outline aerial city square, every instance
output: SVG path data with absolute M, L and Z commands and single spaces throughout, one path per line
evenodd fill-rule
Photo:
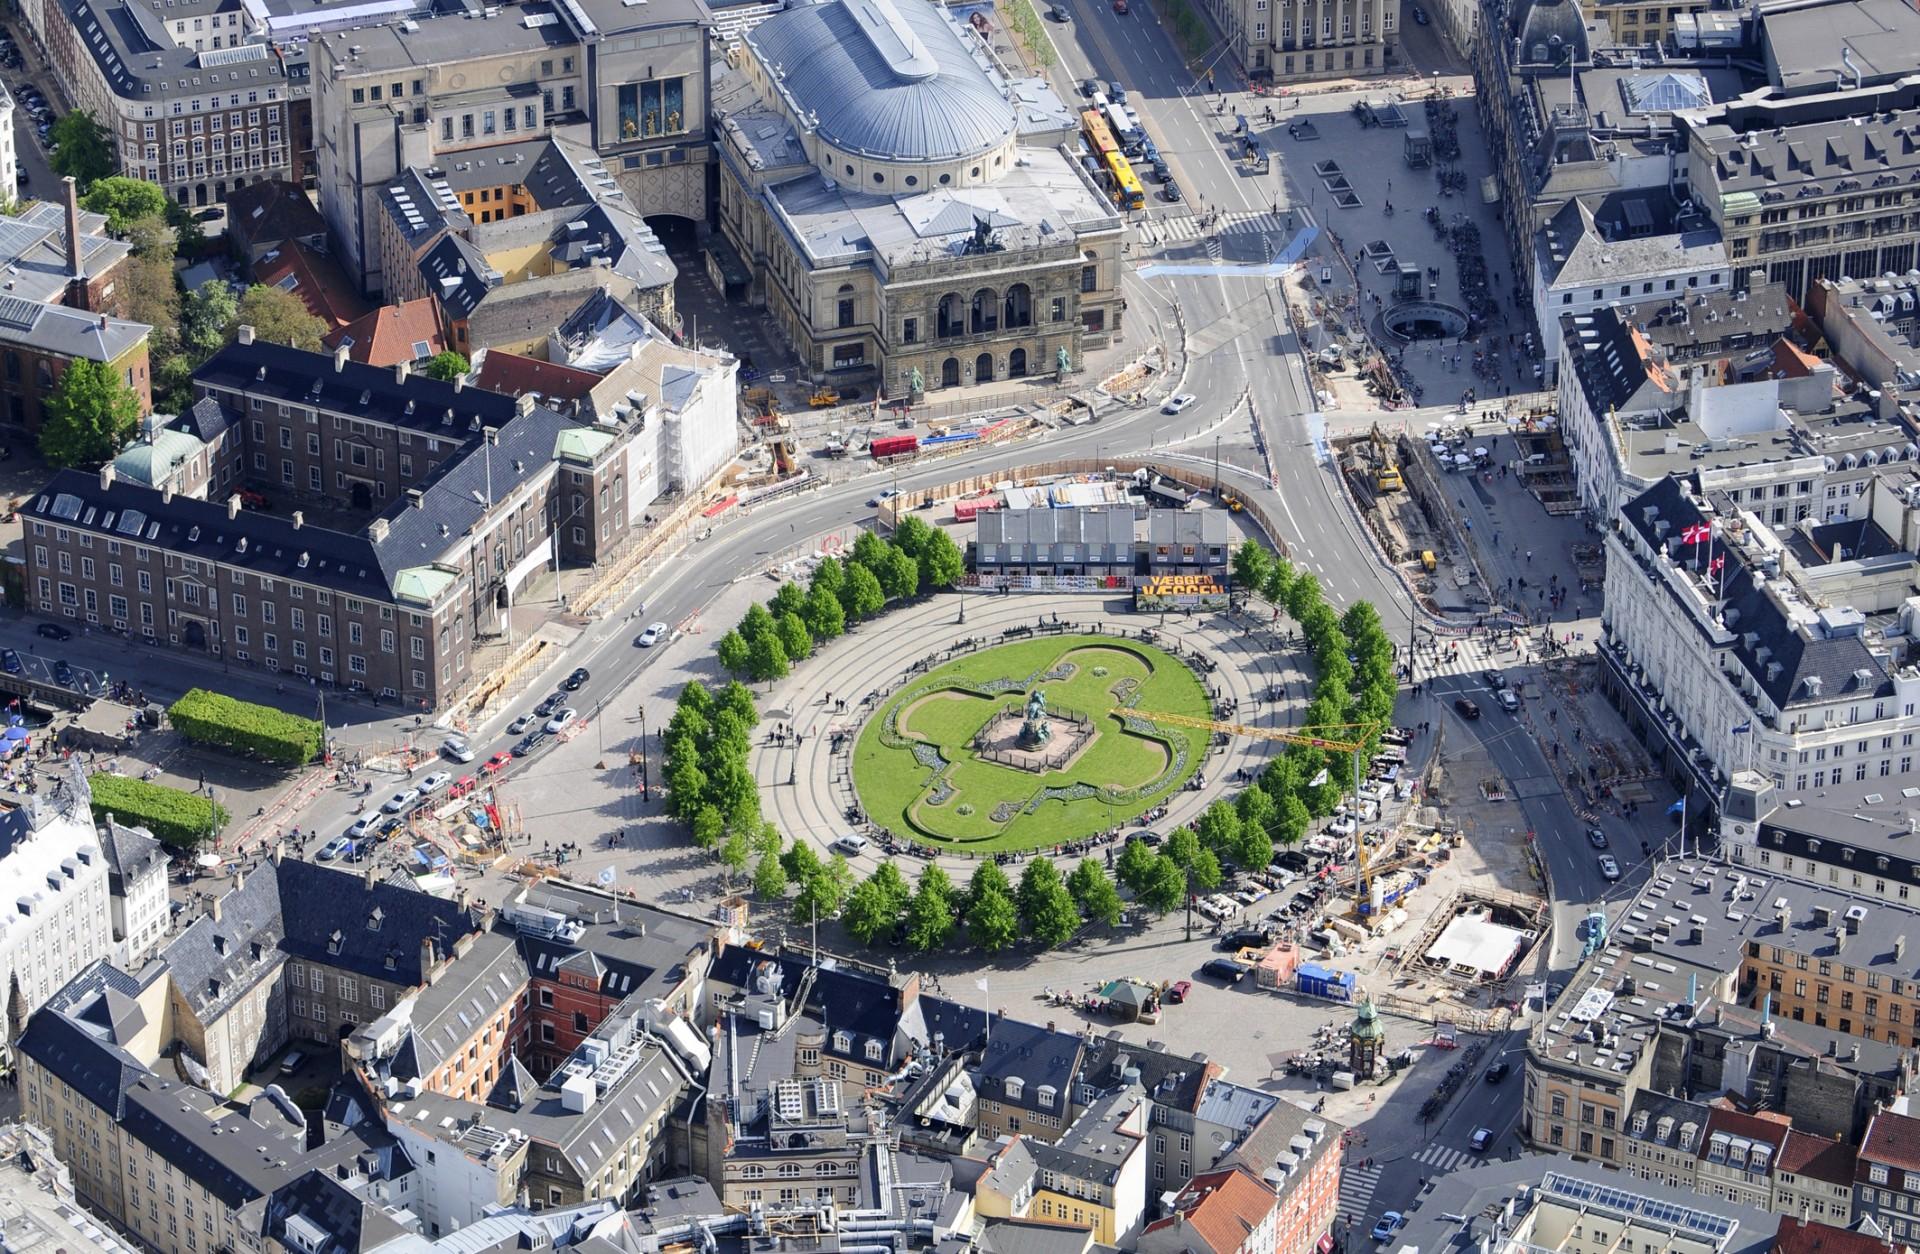
M 0 1055 L 0 1241 L 8 1251 L 174 1254 L 1911 1254 L 1920 1241 L 1920 265 L 1920 8 L 1892 0 L 733 0 L 19 0 L 0 14 L 0 900 L 6 1029 Z

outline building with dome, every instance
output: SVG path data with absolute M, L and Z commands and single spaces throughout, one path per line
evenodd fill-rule
M 731 56 L 732 79 L 716 86 L 722 164 L 718 216 L 723 236 L 748 264 L 747 300 L 766 308 L 817 380 L 874 380 L 887 397 L 1079 368 L 1085 352 L 1112 342 L 1121 331 L 1120 267 L 1122 216 L 1076 158 L 1077 119 L 1042 81 L 1005 79 L 972 34 L 927 0 L 829 0 L 790 8 L 755 27 Z

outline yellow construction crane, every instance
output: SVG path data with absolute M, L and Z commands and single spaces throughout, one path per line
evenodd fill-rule
M 1352 787 L 1356 807 L 1362 778 L 1361 755 L 1381 725 L 1377 723 L 1332 724 L 1312 725 L 1290 729 L 1262 727 L 1185 715 L 1115 707 L 1110 713 L 1117 716 L 1132 716 L 1157 725 L 1182 727 L 1249 738 L 1283 742 L 1349 754 L 1352 765 Z M 1356 914 L 1363 913 L 1368 903 L 1370 880 L 1366 844 L 1356 822 L 1355 839 L 1356 882 L 1355 889 Z

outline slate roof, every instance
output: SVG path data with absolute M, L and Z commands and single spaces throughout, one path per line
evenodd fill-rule
M 1019 1219 L 999 1219 L 988 1221 L 978 1237 L 979 1254 L 1084 1254 L 1092 1247 L 1091 1228 L 1061 1223 Z
M 225 198 L 228 211 L 227 233 L 234 243 L 243 249 L 266 248 L 287 240 L 326 237 L 327 227 L 324 219 L 299 185 L 281 180 L 260 180 L 232 190 Z
M 463 321 L 471 316 L 492 289 L 501 285 L 503 277 L 489 265 L 484 255 L 475 246 L 459 235 L 450 233 L 438 240 L 421 255 L 417 266 L 428 289 L 444 311 L 449 322 Z
M 109 817 L 99 828 L 101 847 L 109 869 L 110 890 L 116 895 L 125 896 L 127 884 L 167 865 L 168 859 L 161 843 L 145 829 L 125 826 Z
M 431 298 L 422 297 L 395 305 L 383 305 L 328 334 L 322 342 L 329 351 L 343 343 L 348 344 L 350 360 L 388 368 L 400 363 L 411 363 L 434 356 L 447 348 L 437 320 L 435 304 Z
M 197 1088 L 148 1074 L 129 1089 L 121 1124 L 124 1130 L 231 1209 L 265 1196 L 283 1180 L 284 1164 L 301 1156 L 305 1142 L 288 1134 L 288 1129 L 263 1127 L 244 1116 L 232 1113 L 217 1119 L 208 1117 L 219 1107 L 218 1099 Z
M 1113 546 L 1122 557 L 1132 559 L 1136 522 L 1131 507 L 1037 508 L 997 510 L 980 514 L 977 540 L 980 545 L 1030 546 L 1059 545 Z M 1024 558 L 1010 555 L 1006 560 L 1017 561 Z
M 863 1067 L 892 1066 L 905 1052 L 904 1043 L 895 1039 L 904 1012 L 900 990 L 892 986 L 884 977 L 846 968 L 821 965 L 816 974 L 807 1006 L 821 1022 L 829 1035 L 823 1052 L 858 1062 Z M 781 976 L 781 992 L 791 998 L 807 968 L 813 964 L 805 954 L 790 952 L 772 953 L 728 945 L 715 958 L 709 974 L 710 982 L 747 990 L 752 988 L 754 971 L 763 963 L 775 964 Z M 864 1041 L 875 1038 L 885 1045 L 881 1062 L 865 1057 Z M 847 1033 L 849 1048 L 842 1050 L 836 1045 L 836 1033 Z
M 516 1110 L 532 1098 L 539 1086 L 538 1082 L 515 1055 L 509 1055 L 506 1062 L 501 1068 L 499 1077 L 485 1099 L 487 1105 L 506 1110 Z
M 451 441 L 476 441 L 483 426 L 504 427 L 516 412 L 513 399 L 468 387 L 456 392 L 454 386 L 417 372 L 398 382 L 392 370 L 350 360 L 337 370 L 329 354 L 313 353 L 256 339 L 253 344 L 228 343 L 195 372 L 196 385 L 229 389 L 301 406 L 382 421 Z
M 274 874 L 262 867 L 245 876 L 241 884 L 219 895 L 220 917 L 216 922 L 211 912 L 201 915 L 165 943 L 160 952 L 182 1001 L 203 1025 L 213 1020 L 260 982 L 273 977 L 285 961 L 281 946 L 283 937 L 282 892 Z
M 103 363 L 113 361 L 145 340 L 151 331 L 149 325 L 53 304 L 43 303 L 5 294 L 0 297 L 0 342 L 70 359 L 85 359 Z
M 123 1048 L 115 1044 L 99 1025 L 73 1017 L 110 989 L 122 996 L 137 997 L 144 984 L 101 959 L 79 973 L 31 1016 L 15 1047 L 94 1105 L 109 1112 L 117 1121 L 124 1115 L 126 1093 L 147 1073 L 143 1065 Z
M 311 1169 L 273 1191 L 268 1201 L 265 1225 L 267 1233 L 280 1241 L 283 1249 L 298 1250 L 305 1254 L 360 1254 L 412 1235 L 381 1209 L 324 1172 Z
M 977 1087 L 981 1098 L 1063 1118 L 1072 1102 L 1074 1082 L 1084 1047 L 1084 1039 L 1078 1034 L 1063 1032 L 999 1015 L 989 1033 L 977 1069 Z M 1052 1104 L 1043 1103 L 1038 1095 L 1042 1085 L 1053 1090 Z M 1008 1089 L 1007 1080 L 1017 1078 L 1022 1082 L 1017 1098 Z
M 360 875 L 284 857 L 274 864 L 285 922 L 284 946 L 291 955 L 378 981 L 417 988 L 426 979 L 421 963 L 421 941 L 432 938 L 438 955 L 449 955 L 456 940 L 477 930 L 472 914 L 460 904 L 377 881 L 369 890 Z M 379 927 L 369 928 L 375 910 L 380 912 Z
M 1096 1038 L 1086 1048 L 1079 1077 L 1083 1090 L 1106 1091 L 1125 1084 L 1123 1073 L 1129 1066 L 1140 1071 L 1140 1083 L 1155 1104 L 1192 1113 L 1197 1110 L 1208 1081 L 1220 1074 L 1220 1068 L 1200 1055 L 1197 1059 L 1171 1053 L 1151 1043 L 1142 1045 L 1123 1040 L 1116 1033 Z
M 231 426 L 232 421 L 225 409 L 216 399 L 210 396 L 202 396 L 194 402 L 190 409 L 176 418 L 174 426 L 210 445 Z
M 1582 198 L 1570 198 L 1539 232 L 1535 243 L 1547 287 L 1616 284 L 1630 278 L 1729 266 L 1726 247 L 1717 231 L 1667 232 L 1642 236 L 1605 237 L 1590 206 Z
M 481 1026 L 521 994 L 527 983 L 526 967 L 516 948 L 514 936 L 498 931 L 480 933 L 471 947 L 439 979 L 416 993 L 412 1013 L 413 1033 L 412 1071 L 401 1078 L 425 1077 L 463 1046 Z

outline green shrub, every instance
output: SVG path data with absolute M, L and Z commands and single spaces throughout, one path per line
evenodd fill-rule
M 241 701 L 197 687 L 187 693 L 169 708 L 169 717 L 175 729 L 190 741 L 255 756 L 280 765 L 299 766 L 313 760 L 322 750 L 322 728 L 318 721 L 293 715 L 272 707 Z
M 228 811 L 206 797 L 147 781 L 100 772 L 89 777 L 94 821 L 103 823 L 108 815 L 124 825 L 146 827 L 155 837 L 174 847 L 191 849 L 213 838 L 230 821 Z

